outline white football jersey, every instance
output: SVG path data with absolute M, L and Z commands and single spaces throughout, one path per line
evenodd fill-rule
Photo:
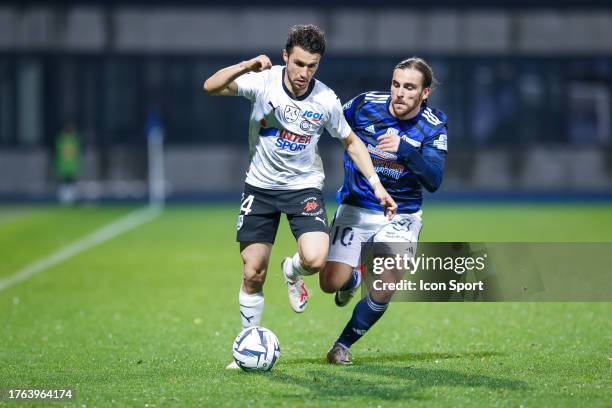
M 308 188 L 322 189 L 324 180 L 323 166 L 318 151 L 317 143 L 325 128 L 335 138 L 343 139 L 349 136 L 351 129 L 345 119 L 340 101 L 334 92 L 320 81 L 313 79 L 307 92 L 300 97 L 293 96 L 283 83 L 284 66 L 273 66 L 270 70 L 254 73 L 247 73 L 237 78 L 238 94 L 252 101 L 252 107 L 249 126 L 250 165 L 245 182 L 259 188 L 281 190 L 294 190 Z

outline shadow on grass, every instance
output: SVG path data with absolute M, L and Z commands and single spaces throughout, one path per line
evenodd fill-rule
M 487 358 L 501 355 L 501 353 L 486 351 L 481 352 L 450 353 L 434 353 L 430 352 L 424 353 L 385 353 L 373 352 L 367 355 L 361 356 L 354 358 L 355 364 L 358 366 L 363 363 L 392 362 L 430 361 L 461 358 L 464 359 L 474 359 Z M 328 365 L 324 355 L 319 358 L 298 358 L 283 360 L 283 365 L 319 364 L 324 365 Z
M 409 365 L 401 366 L 385 363 L 390 362 L 432 361 L 455 358 L 468 359 L 476 359 L 500 355 L 494 352 L 472 352 L 468 353 L 430 353 L 384 354 L 360 357 L 356 365 L 349 367 L 308 368 L 302 371 L 292 368 L 286 371 L 277 371 L 266 377 L 270 381 L 277 382 L 300 388 L 308 388 L 310 399 L 317 400 L 342 400 L 360 398 L 392 401 L 425 399 L 423 392 L 430 388 L 441 387 L 485 388 L 491 390 L 514 390 L 527 388 L 527 383 L 523 381 L 455 371 L 447 369 L 425 368 L 416 368 Z M 285 362 L 285 366 L 303 363 L 326 364 L 323 359 L 295 359 Z M 297 396 L 288 394 L 283 396 L 289 398 Z

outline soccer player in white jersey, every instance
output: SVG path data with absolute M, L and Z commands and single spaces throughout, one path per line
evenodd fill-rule
M 239 302 L 243 328 L 259 325 L 264 305 L 263 286 L 281 214 L 286 214 L 298 247 L 295 256 L 285 258 L 281 265 L 287 284 L 290 304 L 295 312 L 304 312 L 309 295 L 301 277 L 317 273 L 324 267 L 328 253 L 329 241 L 326 211 L 321 191 L 324 179 L 323 168 L 317 149 L 318 140 L 325 128 L 333 138 L 339 139 L 359 170 L 367 180 L 372 193 L 391 218 L 395 212 L 396 204 L 383 187 L 373 167 L 368 151 L 346 122 L 339 99 L 333 91 L 314 77 L 325 49 L 324 33 L 314 25 L 298 25 L 290 29 L 283 55 L 285 66 L 273 66 L 269 58 L 264 55 L 221 69 L 205 81 L 203 89 L 211 95 L 242 96 L 250 100 L 252 104 L 249 126 L 249 141 L 251 162 L 247 173 L 237 225 L 237 238 L 243 263 L 243 280 L 239 293 Z
M 344 155 L 345 178 L 338 195 L 340 205 L 330 228 L 331 246 L 326 266 L 319 276 L 321 288 L 326 292 L 335 294 L 335 301 L 338 306 L 346 305 L 359 287 L 362 278 L 357 269 L 360 262 L 361 242 L 395 242 L 394 249 L 402 248 L 402 252 L 416 253 L 416 247 L 422 223 L 421 219 L 422 189 L 434 192 L 441 185 L 447 152 L 447 119 L 443 111 L 427 106 L 427 100 L 435 81 L 432 69 L 424 60 L 414 57 L 401 62 L 394 68 L 390 92 L 366 92 L 355 97 L 344 106 L 344 115 L 352 129 L 367 147 L 377 172 L 384 186 L 398 205 L 398 214 L 391 221 L 385 217 L 384 209 L 372 195 L 363 176 L 355 170 L 355 164 L 350 156 Z M 352 364 L 349 348 L 363 336 L 385 312 L 393 292 L 372 290 L 356 304 L 351 318 L 328 353 L 327 358 L 329 363 L 347 365 Z M 402 278 L 402 271 L 397 271 L 388 277 L 396 281 Z

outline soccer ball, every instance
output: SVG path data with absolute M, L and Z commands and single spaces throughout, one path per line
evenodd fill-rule
M 256 326 L 247 328 L 241 331 L 236 338 L 233 345 L 233 356 L 238 366 L 246 371 L 268 371 L 274 366 L 280 355 L 280 347 L 279 342 L 275 334 L 266 328 Z

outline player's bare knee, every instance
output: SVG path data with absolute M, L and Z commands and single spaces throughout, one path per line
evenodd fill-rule
M 267 265 L 259 263 L 251 263 L 247 262 L 244 266 L 243 273 L 243 278 L 246 283 L 254 285 L 259 285 L 264 284 L 267 270 Z
M 268 259 L 263 259 L 252 257 L 254 258 L 243 258 L 243 267 L 245 275 L 250 275 L 265 274 L 267 270 L 268 264 Z

